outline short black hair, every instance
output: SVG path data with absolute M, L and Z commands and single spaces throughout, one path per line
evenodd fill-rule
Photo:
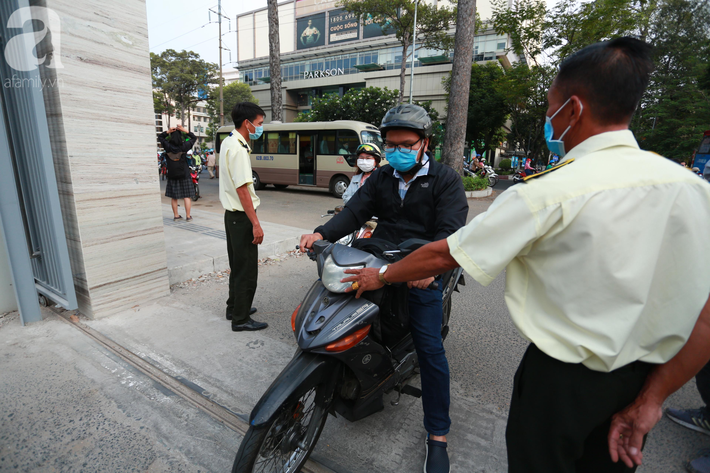
M 623 37 L 590 45 L 577 52 L 562 62 L 554 84 L 564 95 L 565 100 L 575 94 L 582 96 L 588 101 L 591 114 L 602 124 L 613 124 L 626 123 L 630 120 L 648 85 L 650 75 L 654 67 L 652 57 L 652 46 L 645 42 L 631 37 Z
M 240 102 L 235 105 L 231 113 L 232 121 L 236 129 L 240 128 L 245 120 L 252 122 L 260 115 L 265 116 L 265 112 L 257 104 L 250 102 Z

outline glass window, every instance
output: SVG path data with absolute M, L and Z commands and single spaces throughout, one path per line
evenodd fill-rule
M 252 141 L 252 151 L 253 153 L 262 154 L 264 153 L 265 134 L 262 134 L 262 135 L 258 140 Z
M 505 41 L 501 42 L 499 41 L 497 44 L 497 50 L 504 50 L 506 47 L 506 43 Z
M 359 144 L 359 139 L 357 133 L 351 130 L 340 130 L 337 134 L 337 144 L 338 154 L 343 155 L 354 154 Z
M 362 143 L 374 143 L 382 150 L 384 147 L 383 141 L 379 132 L 371 131 L 361 131 L 362 139 Z
M 336 131 L 324 131 L 319 134 L 320 136 L 320 142 L 318 148 L 318 154 L 332 155 L 336 154 Z
M 267 138 L 267 145 L 268 153 L 273 154 L 296 154 L 296 132 L 269 132 Z

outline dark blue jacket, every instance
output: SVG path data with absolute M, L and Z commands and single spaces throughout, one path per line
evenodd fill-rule
M 468 211 L 468 205 L 460 175 L 451 168 L 431 158 L 428 175 L 417 177 L 405 195 L 404 202 L 399 196 L 399 179 L 393 176 L 394 169 L 387 165 L 376 170 L 348 202 L 344 209 L 324 225 L 314 229 L 327 240 L 333 242 L 359 229 L 363 224 L 374 216 L 378 217 L 378 224 L 372 238 L 379 238 L 398 244 L 411 238 L 423 239 L 429 241 L 436 241 L 447 237 L 465 225 Z

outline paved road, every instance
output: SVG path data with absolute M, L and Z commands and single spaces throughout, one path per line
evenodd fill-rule
M 259 209 L 259 218 L 264 221 L 302 228 L 315 228 L 323 223 L 327 219 L 320 217 L 327 211 L 342 203 L 342 200 L 334 197 L 325 189 L 296 186 L 290 186 L 286 189 L 278 190 L 270 185 L 258 192 L 261 202 Z M 218 196 L 218 179 L 210 179 L 207 170 L 201 174 L 199 183 L 202 198 L 192 204 L 195 208 L 219 213 L 223 212 Z M 501 180 L 494 188 L 494 193 L 490 198 L 469 200 L 470 209 L 469 220 L 482 211 L 492 202 L 493 198 L 512 185 L 512 181 Z M 161 181 L 161 191 L 163 202 L 170 204 L 170 199 L 164 196 L 166 181 Z

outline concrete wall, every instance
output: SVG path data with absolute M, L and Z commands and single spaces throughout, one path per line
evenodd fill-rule
M 1 224 L 0 222 L 0 314 L 14 311 L 18 309 L 16 297 L 14 292 L 13 283 L 9 266 L 8 256 Z
M 100 10 L 92 0 L 46 0 L 45 5 L 59 14 L 62 23 L 61 40 L 62 69 L 41 68 L 45 77 L 57 79 L 56 86 L 44 89 L 50 137 L 80 312 L 92 317 L 102 317 L 169 294 L 169 288 L 158 176 L 156 171 L 155 121 L 153 109 L 145 0 L 125 0 L 121 2 L 102 2 Z

